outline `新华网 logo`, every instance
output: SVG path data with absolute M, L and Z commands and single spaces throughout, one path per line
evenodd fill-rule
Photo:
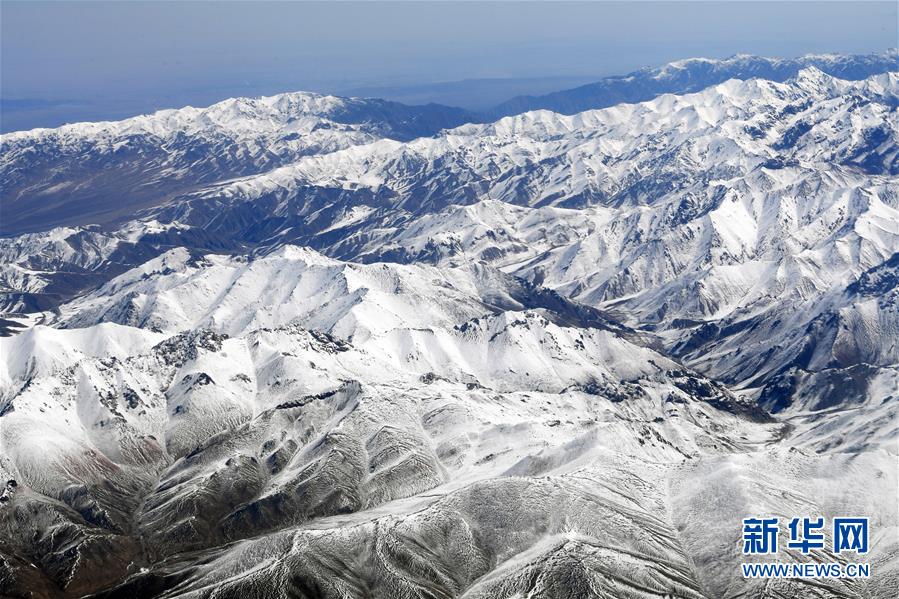
M 814 551 L 819 559 L 824 554 L 843 555 L 851 553 L 859 556 L 869 552 L 869 519 L 865 517 L 834 517 L 829 527 L 824 517 L 794 517 L 786 523 L 787 540 L 786 548 L 808 555 Z M 870 576 L 870 566 L 866 563 L 850 562 L 844 559 L 818 560 L 812 562 L 790 563 L 773 562 L 741 563 L 744 578 L 862 578 Z M 742 555 L 770 556 L 778 554 L 780 549 L 781 521 L 779 517 L 752 517 L 743 519 L 742 538 Z

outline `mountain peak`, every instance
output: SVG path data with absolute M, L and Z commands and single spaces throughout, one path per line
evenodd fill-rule
M 839 93 L 843 86 L 842 81 L 826 73 L 814 65 L 810 65 L 799 70 L 795 77 L 791 80 L 797 87 L 811 94 L 831 96 Z

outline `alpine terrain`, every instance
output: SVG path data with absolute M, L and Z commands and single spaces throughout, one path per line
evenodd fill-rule
M 301 93 L 228 100 L 210 107 L 167 110 L 118 122 L 81 123 L 2 135 L 0 153 L 0 595 L 13 597 L 318 598 L 893 598 L 899 580 L 899 53 L 875 55 L 687 60 L 539 98 L 517 98 L 486 112 Z M 759 516 L 798 517 L 867 516 L 871 530 L 868 554 L 780 547 L 777 562 L 870 564 L 869 578 L 744 579 L 740 564 L 766 559 L 742 554 L 742 519 Z

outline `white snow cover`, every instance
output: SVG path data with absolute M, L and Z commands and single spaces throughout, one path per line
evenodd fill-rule
M 127 251 L 138 257 L 129 268 L 0 341 L 0 486 L 0 580 L 79 594 L 117 586 L 123 596 L 461 597 L 891 597 L 899 579 L 896 400 L 899 396 L 899 194 L 897 170 L 896 72 L 848 83 L 807 68 L 793 82 L 729 81 L 697 93 L 566 116 L 541 110 L 406 142 L 383 140 L 348 147 L 334 130 L 313 132 L 334 149 L 255 176 L 217 183 L 111 228 L 71 227 L 0 240 L 0 289 L 14 307 L 59 285 L 58 272 L 96 273 Z M 871 580 L 750 580 L 740 576 L 740 520 L 753 516 L 871 516 Z M 83 124 L 4 136 L 3 143 L 26 145 L 41 137 L 90 138 L 112 147 L 130 133 L 202 135 L 223 131 L 241 141 L 312 129 L 344 100 L 312 94 L 291 94 L 160 113 L 117 123 Z M 218 252 L 165 245 L 201 231 L 220 243 Z M 276 224 L 260 233 L 251 222 L 253 201 L 266 206 Z M 833 556 L 783 549 L 781 561 L 827 561 Z M 696 65 L 671 64 L 657 76 Z

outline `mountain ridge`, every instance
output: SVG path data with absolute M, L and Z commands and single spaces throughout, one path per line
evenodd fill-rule
M 813 66 L 833 76 L 843 79 L 862 79 L 876 73 L 899 70 L 899 49 L 893 48 L 880 53 L 848 56 L 837 54 L 810 54 L 792 59 L 767 58 L 755 55 L 739 54 L 724 59 L 690 58 L 669 63 L 661 67 L 647 67 L 625 75 L 608 77 L 597 82 L 540 96 L 519 96 L 495 107 L 488 113 L 494 118 L 531 110 L 544 108 L 567 114 L 604 107 L 621 102 L 633 103 L 649 100 L 661 93 L 685 93 L 698 90 L 731 78 L 747 79 L 755 77 L 781 82 L 794 76 L 802 68 Z M 706 77 L 693 81 L 695 75 L 690 66 L 707 67 Z
M 270 97 L 229 99 L 206 108 L 171 109 L 120 121 L 0 134 L 0 176 L 5 182 L 1 236 L 39 230 L 48 226 L 115 222 L 138 210 L 192 189 L 192 182 L 202 183 L 261 172 L 288 163 L 299 157 L 338 149 L 384 137 L 404 141 L 470 122 L 489 122 L 511 113 L 500 111 L 477 113 L 440 105 L 410 106 L 378 99 L 354 99 L 303 92 L 291 92 Z M 579 105 L 578 111 L 606 107 L 619 102 L 649 100 L 665 92 L 686 93 L 735 77 L 743 79 L 761 75 L 774 76 L 758 65 L 788 64 L 775 79 L 782 81 L 798 72 L 803 65 L 815 64 L 841 75 L 856 77 L 897 69 L 897 50 L 877 54 L 835 58 L 812 56 L 789 60 L 742 56 L 734 65 L 725 60 L 680 61 L 657 69 L 646 69 L 608 81 L 635 81 L 654 77 L 666 69 L 691 74 L 689 66 L 711 64 L 720 66 L 715 77 L 671 81 L 665 86 L 637 96 L 606 95 Z M 114 180 L 97 167 L 101 159 L 118 165 Z M 55 172 L 49 180 L 29 180 L 28 171 Z M 573 111 L 549 104 L 545 106 L 523 106 L 516 114 L 535 108 L 552 108 L 569 114 Z M 25 199 L 40 196 L 41 206 L 31 206 Z M 127 198 L 123 206 L 120 197 L 124 188 Z M 243 109 L 245 120 L 235 118 Z

